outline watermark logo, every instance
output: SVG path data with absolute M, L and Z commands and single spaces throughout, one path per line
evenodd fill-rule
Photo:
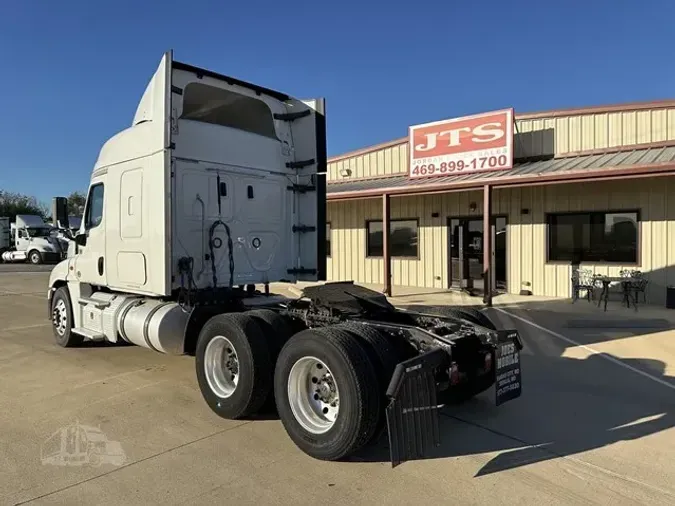
M 55 432 L 42 443 L 41 450 L 41 461 L 43 465 L 68 466 L 87 466 L 98 467 L 104 464 L 120 466 L 126 462 L 126 455 L 119 442 L 109 440 L 99 427 L 84 425 L 76 422 Z

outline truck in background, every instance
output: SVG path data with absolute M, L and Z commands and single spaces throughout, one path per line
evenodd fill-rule
M 498 329 L 486 315 L 478 310 L 441 307 L 409 312 L 394 307 L 383 295 L 350 282 L 328 283 L 305 289 L 302 298 L 292 299 L 270 293 L 270 283 L 326 280 L 326 135 L 324 99 L 300 100 L 286 94 L 174 60 L 167 51 L 146 88 L 130 126 L 109 139 L 101 149 L 91 177 L 82 224 L 65 259 L 51 271 L 46 302 L 56 344 L 71 348 L 86 340 L 130 343 L 161 353 L 194 355 L 196 380 L 206 404 L 217 415 L 230 420 L 252 416 L 270 404 L 275 405 L 286 432 L 299 449 L 318 460 L 337 460 L 351 455 L 386 430 L 389 436 L 392 465 L 420 456 L 439 443 L 438 409 L 443 403 L 461 401 L 495 386 L 496 405 L 520 397 L 520 338 L 516 330 Z M 56 222 L 65 230 L 68 220 L 66 198 L 57 197 L 54 204 Z
M 62 244 L 53 234 L 53 228 L 38 215 L 17 215 L 14 223 L 10 225 L 13 243 L 0 257 L 3 262 L 16 262 L 27 261 L 32 264 L 55 263 L 63 259 L 66 255 Z

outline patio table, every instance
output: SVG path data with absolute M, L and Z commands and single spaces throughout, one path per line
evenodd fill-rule
M 601 283 L 603 288 L 598 301 L 598 308 L 604 300 L 604 311 L 607 312 L 607 305 L 609 294 L 609 288 L 612 283 L 621 283 L 623 296 L 622 303 L 625 302 L 628 308 L 632 299 L 635 311 L 637 311 L 637 294 L 633 288 L 637 284 L 643 279 L 636 276 L 612 276 L 596 275 L 595 280 Z

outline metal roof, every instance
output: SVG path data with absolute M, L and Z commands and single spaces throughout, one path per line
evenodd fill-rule
M 554 158 L 546 160 L 516 163 L 512 169 L 488 172 L 484 171 L 448 176 L 434 176 L 426 178 L 412 179 L 406 174 L 402 174 L 386 177 L 348 181 L 332 181 L 327 184 L 327 195 L 337 195 L 343 193 L 374 191 L 381 189 L 398 189 L 409 188 L 422 191 L 425 186 L 433 186 L 475 183 L 478 185 L 489 182 L 498 185 L 505 179 L 511 181 L 518 178 L 530 178 L 539 176 L 568 175 L 599 172 L 600 178 L 603 170 L 642 167 L 659 166 L 675 161 L 675 146 L 666 146 L 607 153 L 581 155 L 573 157 Z

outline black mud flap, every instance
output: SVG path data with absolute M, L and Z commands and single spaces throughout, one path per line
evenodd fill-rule
M 500 330 L 498 333 L 498 340 L 495 353 L 495 402 L 497 406 L 520 397 L 522 386 L 520 360 L 520 351 L 524 347 L 517 330 Z
M 390 400 L 386 413 L 391 462 L 393 468 L 407 460 L 424 458 L 429 449 L 440 445 L 439 417 L 436 391 L 435 372 L 436 368 L 447 365 L 447 353 L 441 349 L 436 349 L 398 364 L 387 389 L 387 396 Z

